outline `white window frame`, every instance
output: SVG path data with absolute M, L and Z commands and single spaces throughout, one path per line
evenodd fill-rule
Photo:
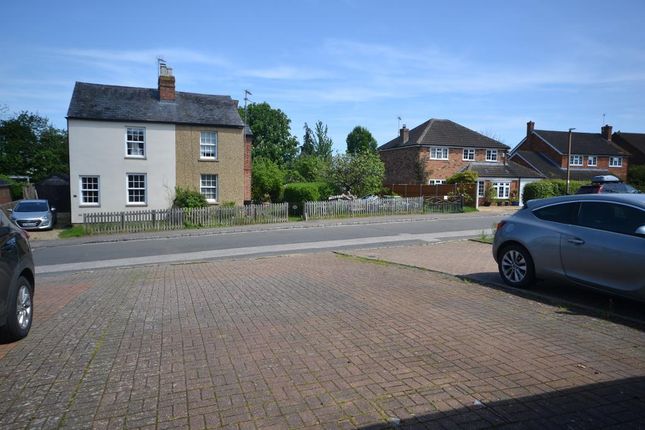
M 218 154 L 218 135 L 216 131 L 200 131 L 200 159 L 207 160 L 217 160 Z M 211 147 L 211 151 L 206 150 Z
M 498 150 L 496 149 L 486 149 L 486 155 L 485 160 L 488 162 L 497 162 L 498 160 Z
M 485 197 L 485 181 L 478 181 L 477 184 L 477 193 L 478 197 Z
M 596 167 L 597 165 L 597 156 L 593 155 L 589 155 L 587 159 L 587 165 L 591 167 Z
M 217 174 L 200 174 L 200 193 L 205 196 L 207 201 L 210 203 L 216 203 L 218 200 L 218 186 L 219 178 Z M 204 184 L 206 176 L 214 178 L 214 184 Z M 205 191 L 207 190 L 211 190 L 214 189 L 214 194 L 215 198 L 209 198 Z
M 510 187 L 511 183 L 506 181 L 497 181 L 492 183 L 492 187 L 496 190 L 496 195 L 498 199 L 508 199 L 510 196 Z
M 132 206 L 143 206 L 147 205 L 147 173 L 126 173 L 126 199 L 127 205 Z M 130 176 L 143 176 L 143 187 L 130 187 Z M 140 191 L 143 190 L 143 201 L 132 201 L 130 191 Z
M 438 147 L 430 147 L 430 149 L 429 156 L 431 160 L 448 160 L 449 158 L 449 148 L 447 147 L 440 147 L 436 146 Z
M 79 194 L 80 206 L 92 206 L 96 207 L 100 206 L 100 177 L 96 175 L 79 175 Z M 84 179 L 96 179 L 96 188 L 84 187 Z M 93 193 L 96 192 L 96 201 L 87 201 L 88 193 Z
M 569 165 L 571 166 L 575 166 L 580 167 L 578 166 L 583 166 L 583 156 L 578 154 L 571 154 L 569 157 Z
M 465 161 L 474 161 L 475 159 L 476 152 L 475 149 L 469 148 L 471 149 L 465 148 L 463 149 L 462 160 Z
M 622 167 L 623 163 L 623 157 L 619 156 L 610 156 L 609 159 L 609 167 Z
M 446 179 L 428 179 L 428 185 L 441 185 L 446 183 Z
M 126 158 L 137 158 L 142 159 L 146 157 L 146 129 L 143 127 L 126 127 L 125 138 L 125 154 Z M 130 139 L 130 134 L 133 134 L 135 131 L 138 135 L 140 134 L 143 140 Z M 134 145 L 140 146 L 140 150 L 141 154 L 137 153 L 133 153 Z

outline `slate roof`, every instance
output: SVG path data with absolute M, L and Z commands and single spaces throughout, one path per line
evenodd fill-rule
M 430 119 L 409 131 L 409 138 L 407 142 L 403 143 L 400 135 L 388 142 L 378 148 L 379 151 L 405 148 L 413 147 L 430 146 L 463 147 L 476 148 L 509 149 L 509 147 L 495 140 L 474 131 L 452 121 L 443 119 Z
M 520 157 L 528 163 L 547 179 L 566 179 L 567 174 L 567 170 L 556 164 L 546 156 L 540 153 L 529 151 L 517 150 L 511 156 L 511 160 L 516 157 Z M 571 166 L 570 173 L 571 180 L 590 180 L 594 176 L 611 174 L 607 170 L 599 169 L 590 169 L 588 168 L 580 169 Z
M 625 133 L 620 131 L 613 134 L 612 139 L 620 147 L 625 149 L 631 153 L 630 164 L 638 164 L 645 163 L 645 134 L 641 133 Z
M 630 155 L 617 145 L 603 138 L 600 133 L 584 133 L 572 132 L 572 154 L 591 155 L 600 155 L 621 156 Z M 559 152 L 564 155 L 568 153 L 568 131 L 534 130 L 533 133 L 537 135 L 550 144 Z
M 237 111 L 237 103 L 228 96 L 199 94 L 182 92 L 176 92 L 176 101 L 160 101 L 158 89 L 118 86 L 76 82 L 66 118 L 75 119 L 116 121 L 131 121 L 218 126 L 245 127 Z
M 497 163 L 470 163 L 460 171 L 468 171 L 468 170 L 477 172 L 479 177 L 486 178 L 543 178 L 543 175 L 533 170 L 512 161 L 508 161 L 507 164 Z

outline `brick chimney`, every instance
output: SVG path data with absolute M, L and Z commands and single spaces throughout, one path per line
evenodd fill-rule
M 527 129 L 527 137 L 531 135 L 534 130 L 534 125 L 536 124 L 532 121 L 528 121 L 530 122 L 527 122 L 527 126 L 526 131 Z
M 614 128 L 610 125 L 607 124 L 601 128 L 601 134 L 604 139 L 611 141 L 612 139 L 612 128 Z
M 159 94 L 160 101 L 175 101 L 176 97 L 175 86 L 175 78 L 172 73 L 172 68 L 168 68 L 165 63 L 160 63 L 159 68 L 158 86 Z
M 409 132 L 410 130 L 406 127 L 405 123 L 401 129 L 400 128 L 400 133 L 401 143 L 404 144 L 408 142 L 409 138 Z

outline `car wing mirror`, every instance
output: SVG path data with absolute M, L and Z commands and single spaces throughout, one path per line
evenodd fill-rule
M 637 236 L 644 237 L 645 239 L 645 225 L 642 225 L 636 229 L 635 233 Z

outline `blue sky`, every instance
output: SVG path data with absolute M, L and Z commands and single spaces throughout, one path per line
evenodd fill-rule
M 599 132 L 604 119 L 617 130 L 645 133 L 645 31 L 642 26 L 645 1 L 387 1 L 329 0 L 220 2 L 212 1 L 33 1 L 6 0 L 0 15 L 0 106 L 5 106 L 4 117 L 21 110 L 37 111 L 62 129 L 74 81 L 147 87 L 156 87 L 157 69 L 156 58 L 161 55 L 174 70 L 179 91 L 229 95 L 242 101 L 244 88 L 252 91 L 252 102 L 267 102 L 285 112 L 292 121 L 292 132 L 302 141 L 303 123 L 326 122 L 336 150 L 344 153 L 346 135 L 358 124 L 370 129 L 380 145 L 398 135 L 398 116 L 411 128 L 430 118 L 445 118 L 495 137 L 512 147 L 524 137 L 527 120 L 535 120 L 537 129 L 565 130 L 574 126 L 578 131 Z

